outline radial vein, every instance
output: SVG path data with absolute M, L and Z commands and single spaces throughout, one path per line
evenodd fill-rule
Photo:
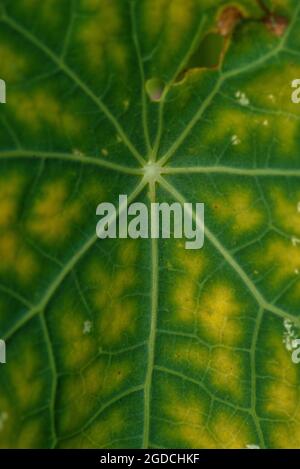
M 144 423 L 143 444 L 143 448 L 148 448 L 149 446 L 150 425 L 151 403 L 151 395 L 153 376 L 155 353 L 155 348 L 157 328 L 158 298 L 158 287 L 159 277 L 158 261 L 159 263 L 158 254 L 158 240 L 155 238 L 151 238 L 151 280 L 152 284 L 151 289 L 151 308 L 150 329 L 148 343 L 148 364 L 146 374 L 144 397 Z M 156 197 L 155 182 L 150 184 L 150 200 L 152 204 L 156 201 Z
M 196 173 L 205 174 L 209 173 L 216 174 L 232 174 L 244 176 L 271 176 L 269 177 L 279 176 L 294 177 L 292 176 L 300 177 L 300 169 L 270 168 L 244 168 L 225 166 L 209 166 L 171 167 L 167 166 L 161 171 L 165 174 L 198 174 Z
M 54 448 L 57 443 L 57 437 L 55 415 L 55 409 L 57 386 L 57 371 L 53 348 L 45 317 L 44 316 L 44 312 L 41 312 L 40 316 L 41 324 L 47 348 L 49 362 L 52 374 L 52 382 L 50 399 L 49 403 L 49 407 L 51 422 L 52 440 L 52 447 Z
M 40 302 L 27 312 L 5 335 L 5 340 L 9 340 L 16 332 L 34 316 L 44 310 L 65 278 L 72 270 L 84 255 L 94 244 L 98 239 L 96 233 L 87 239 L 87 240 L 77 252 L 69 260 L 64 267 L 59 273 L 46 291 Z M 129 196 L 127 202 L 131 203 L 145 187 L 146 183 L 143 178 Z M 126 209 L 127 204 L 122 204 L 119 208 L 118 212 L 112 216 L 108 223 L 112 223 L 115 218 L 119 216 L 122 211 Z
M 138 168 L 132 168 L 115 163 L 110 161 L 106 161 L 102 159 L 97 157 L 85 156 L 84 154 L 80 154 L 76 155 L 71 153 L 59 152 L 51 152 L 36 150 L 29 150 L 15 149 L 17 150 L 0 151 L 0 159 L 11 158 L 29 158 L 50 159 L 54 159 L 70 161 L 88 165 L 93 165 L 109 169 L 123 173 L 135 175 L 139 175 L 143 174 L 142 169 Z
M 189 60 L 199 42 L 204 25 L 206 21 L 206 16 L 203 16 L 200 22 L 190 46 L 187 51 L 185 55 L 179 65 L 176 69 L 168 84 L 165 87 L 159 104 L 158 115 L 158 128 L 154 146 L 154 151 L 155 159 L 159 148 L 161 138 L 163 131 L 163 120 L 164 110 L 166 102 L 167 97 L 171 88 L 180 72 L 186 67 Z
M 136 19 L 135 10 L 136 2 L 135 0 L 130 3 L 130 9 L 132 29 L 132 35 L 137 57 L 140 75 L 141 81 L 141 89 L 142 111 L 142 119 L 145 139 L 147 148 L 149 153 L 151 152 L 151 146 L 149 133 L 148 118 L 147 99 L 145 87 L 145 75 L 142 57 L 138 36 L 137 31 Z
M 132 154 L 139 163 L 143 165 L 145 161 L 128 137 L 120 124 L 115 117 L 99 97 L 97 97 L 89 87 L 77 76 L 75 72 L 58 57 L 44 44 L 36 37 L 13 19 L 5 14 L 2 18 L 9 26 L 23 36 L 29 41 L 46 54 L 58 67 L 60 69 L 94 102 L 112 124 Z
M 189 122 L 183 131 L 167 151 L 160 159 L 159 161 L 161 165 L 165 165 L 168 161 L 182 144 L 200 119 L 220 90 L 226 80 L 233 78 L 241 74 L 254 69 L 266 63 L 268 60 L 277 55 L 284 50 L 287 39 L 296 22 L 300 9 L 300 2 L 295 11 L 292 20 L 284 35 L 274 48 L 256 60 L 237 69 L 229 70 L 225 72 L 221 72 L 217 81 L 211 92 L 202 103 L 199 109 Z
M 267 302 L 258 290 L 255 285 L 246 273 L 226 248 L 222 244 L 215 235 L 211 232 L 207 226 L 205 226 L 205 234 L 211 243 L 221 254 L 228 263 L 238 275 L 256 300 L 260 307 L 275 314 L 276 315 L 282 318 L 291 320 L 296 325 L 300 326 L 300 319 L 284 311 L 280 308 Z M 182 195 L 174 186 L 161 177 L 160 180 L 160 184 L 177 200 L 183 205 L 186 201 Z M 193 211 L 191 215 L 198 227 L 203 227 L 203 223 L 198 219 Z

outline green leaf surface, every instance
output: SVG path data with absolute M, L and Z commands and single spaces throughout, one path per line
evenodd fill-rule
M 300 185 L 300 107 L 291 102 L 291 81 L 300 77 L 300 6 L 298 0 L 275 0 L 266 2 L 266 12 L 255 0 L 0 0 L 0 77 L 7 83 L 7 104 L 0 104 L 0 338 L 7 342 L 7 364 L 0 364 L 0 448 L 130 448 L 246 448 L 249 444 L 265 448 L 300 448 L 300 365 L 292 362 L 289 339 L 300 336 Z M 96 236 L 96 206 L 103 201 L 118 203 L 118 194 L 128 194 L 129 201 L 205 202 L 205 246 L 199 251 L 187 251 L 182 240 L 99 240 Z M 149 177 L 149 164 L 156 164 L 157 178 Z

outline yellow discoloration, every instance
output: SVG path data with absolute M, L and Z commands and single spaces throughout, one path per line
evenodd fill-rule
M 30 233 L 40 238 L 47 243 L 54 243 L 63 242 L 71 233 L 74 227 L 74 223 L 79 222 L 83 215 L 82 207 L 80 201 L 69 201 L 70 190 L 66 181 L 61 179 L 46 184 L 43 188 L 41 197 L 34 202 L 33 208 L 30 216 L 26 224 L 26 226 Z
M 201 402 L 201 398 L 197 399 L 194 395 L 188 394 L 184 399 L 171 389 L 171 394 L 168 389 L 169 402 L 164 406 L 167 417 L 175 425 L 169 424 L 165 431 L 166 431 L 170 437 L 176 441 L 180 439 L 183 447 L 194 448 L 245 448 L 247 443 L 252 439 L 251 429 L 246 421 L 239 415 L 232 416 L 224 411 L 219 409 L 211 420 L 208 422 L 208 408 Z
M 80 434 L 71 439 L 65 440 L 60 443 L 60 448 L 85 448 L 92 447 L 103 448 L 107 447 L 111 442 L 119 437 L 124 438 L 122 431 L 126 424 L 124 412 L 123 410 L 113 408 L 108 414 L 102 415 L 100 419 L 96 419 L 85 431 L 84 435 Z M 69 414 L 70 419 L 73 417 Z
M 30 248 L 26 244 L 18 230 L 14 229 L 18 222 L 18 209 L 26 181 L 25 177 L 15 173 L 1 178 L 0 183 L 0 256 L 1 260 L 0 267 L 0 272 L 6 272 L 10 271 L 15 273 L 19 281 L 26 283 L 30 282 L 39 269 L 36 256 Z
M 238 153 L 245 153 L 250 150 L 253 143 L 253 135 L 263 143 L 267 144 L 276 134 L 276 140 L 281 153 L 285 156 L 295 149 L 295 140 L 299 127 L 298 121 L 283 113 L 277 113 L 277 109 L 282 109 L 281 105 L 277 103 L 278 89 L 275 94 L 269 93 L 266 97 L 267 103 L 262 103 L 262 110 L 270 109 L 277 114 L 259 111 L 261 110 L 250 109 L 252 104 L 251 97 L 252 95 L 246 91 L 247 98 L 250 99 L 249 111 L 247 106 L 234 107 L 218 108 L 211 117 L 215 125 L 213 127 L 205 127 L 205 131 L 201 136 L 202 143 L 209 145 L 219 142 L 228 142 L 229 149 Z M 286 98 L 287 102 L 291 102 L 291 90 L 285 77 L 284 89 L 290 94 Z M 256 79 L 255 83 L 267 83 Z M 255 97 L 259 95 L 256 90 Z M 264 87 L 264 91 L 269 87 Z M 295 109 L 291 112 L 296 113 Z M 273 109 L 275 103 L 275 108 Z
M 128 265 L 133 265 L 137 261 L 139 252 L 137 246 L 137 244 L 132 240 L 127 240 L 122 242 L 122 249 L 119 249 L 118 256 L 121 263 L 121 264 Z
M 104 3 L 100 0 L 80 0 L 80 2 L 81 6 L 85 9 L 90 9 L 94 10 L 98 8 L 99 6 L 100 5 Z
M 27 56 L 21 54 L 16 50 L 7 44 L 2 43 L 4 44 L 0 44 L 1 69 L 1 77 L 11 84 L 12 83 L 20 80 L 24 75 L 27 70 L 28 66 L 28 60 Z
M 292 89 L 290 85 L 291 81 L 296 77 L 300 76 L 300 66 L 293 61 L 287 60 L 286 63 L 281 63 L 280 66 L 276 65 L 271 65 L 265 69 L 262 70 L 259 74 L 251 75 L 249 82 L 244 84 L 244 90 L 249 97 L 251 102 L 253 96 L 253 100 L 260 108 L 269 109 L 277 111 L 279 109 L 283 112 L 290 112 L 295 115 L 295 107 L 291 99 L 291 95 Z M 276 117 L 277 123 L 282 122 L 280 114 Z M 283 133 L 286 129 L 282 129 Z
M 60 382 L 60 390 L 63 401 L 62 406 L 63 410 L 60 414 L 59 425 L 60 423 L 60 431 L 64 434 L 68 434 L 72 433 L 83 426 L 95 413 L 99 406 L 96 399 L 96 396 L 91 394 L 87 395 L 84 394 L 84 384 L 83 380 L 79 374 L 72 374 Z
M 88 269 L 88 276 L 92 284 L 97 285 L 97 289 L 93 291 L 91 296 L 95 307 L 100 312 L 97 314 L 96 327 L 101 335 L 102 343 L 110 345 L 121 340 L 123 333 L 131 334 L 135 331 L 137 308 L 136 300 L 130 296 L 126 297 L 132 287 L 136 285 L 138 280 L 134 263 L 137 259 L 138 251 L 133 243 L 124 241 L 117 254 L 120 267 L 116 270 L 110 272 L 100 266 L 98 262 L 90 265 Z
M 19 348 L 19 356 L 18 361 L 15 360 L 12 367 L 8 371 L 8 377 L 11 389 L 13 393 L 16 405 L 25 413 L 32 410 L 40 406 L 45 388 L 43 382 L 40 378 L 39 374 L 43 366 L 36 347 L 29 343 L 22 344 Z
M 287 383 L 274 381 L 269 383 L 266 392 L 266 400 L 265 407 L 266 411 L 278 416 L 286 418 L 292 418 L 295 414 L 296 410 L 299 403 L 299 390 L 294 386 L 292 386 Z
M 16 405 L 11 401 L 11 397 L 9 392 L 4 385 L 1 389 L 0 402 L 0 418 L 1 422 L 0 427 L 0 448 L 6 448 L 6 449 L 11 447 L 11 442 L 14 441 L 15 430 L 16 418 L 17 418 Z
M 172 428 L 169 429 L 169 433 L 172 438 L 180 438 L 184 443 L 183 447 L 187 447 L 193 449 L 193 448 L 208 449 L 216 449 L 217 445 L 214 439 L 212 434 L 209 433 L 207 429 L 202 428 L 198 425 L 197 427 L 190 426 L 189 423 L 183 423 L 178 427 L 176 425 L 176 431 Z M 177 429 L 179 430 L 177 434 Z
M 24 187 L 25 179 L 24 177 L 17 174 L 12 174 L 10 177 L 6 176 L 0 180 L 0 226 L 1 230 L 11 225 L 17 221 L 17 210 L 21 195 Z
M 1 260 L 0 267 L 0 272 L 14 272 L 18 280 L 22 283 L 29 284 L 39 271 L 40 267 L 37 261 L 36 256 L 24 242 L 20 234 L 11 230 L 7 230 L 2 234 L 0 234 L 0 256 Z
M 205 336 L 212 342 L 232 345 L 236 344 L 241 340 L 243 328 L 239 319 L 243 313 L 241 305 L 235 297 L 234 291 L 232 287 L 228 285 L 220 283 L 209 286 L 199 298 L 199 287 L 196 281 L 198 274 L 201 270 L 196 262 L 196 265 L 192 264 L 185 272 L 185 276 L 178 278 L 173 291 L 173 300 L 175 304 L 178 317 L 181 321 L 199 324 L 205 332 Z
M 271 427 L 270 435 L 270 439 L 272 444 L 272 448 L 283 449 L 299 449 L 300 445 L 300 428 L 299 423 L 295 422 L 296 421 L 292 421 L 288 423 L 276 423 L 272 429 Z M 296 415 L 295 417 L 297 420 L 298 418 Z
M 279 149 L 279 154 L 285 155 L 291 155 L 296 149 L 297 135 L 299 131 L 299 122 L 295 119 L 291 118 L 292 115 L 298 115 L 297 111 L 291 99 L 291 89 L 290 84 L 292 80 L 300 75 L 300 67 L 289 60 L 288 63 L 284 63 L 280 64 L 280 68 L 276 65 L 268 67 L 266 71 L 261 72 L 259 76 L 255 75 L 247 85 L 246 83 L 244 89 L 246 93 L 259 109 L 266 110 L 270 110 L 272 114 L 265 113 L 265 119 L 269 119 L 271 123 L 269 127 L 265 129 L 265 135 L 269 135 L 269 139 L 275 136 Z M 257 115 L 259 119 L 259 113 Z
M 240 188 L 236 190 L 231 187 L 224 191 L 224 197 L 221 198 L 211 197 L 210 204 L 217 218 L 223 223 L 225 222 L 229 224 L 231 231 L 235 234 L 243 234 L 255 229 L 262 225 L 264 219 L 262 211 L 255 205 L 255 195 L 253 190 Z
M 155 41 L 163 32 L 164 38 L 164 49 L 167 51 L 175 51 L 181 44 L 184 39 L 195 23 L 195 19 L 201 15 L 199 7 L 203 10 L 213 5 L 214 0 L 202 0 L 201 3 L 196 0 L 190 0 L 186 1 L 183 9 L 181 0 L 172 0 L 172 2 L 165 0 L 145 0 L 143 7 L 143 24 L 146 33 L 150 40 L 151 41 Z
M 127 290 L 134 285 L 136 281 L 135 276 L 135 272 L 130 268 L 110 274 L 99 268 L 94 268 L 94 276 L 97 277 L 98 285 L 100 286 L 99 290 L 92 294 L 93 301 L 96 308 L 101 310 L 101 314 L 97 316 L 96 324 L 104 344 L 111 344 L 119 341 L 124 333 L 131 334 L 135 331 L 135 317 L 137 312 L 137 308 L 135 300 L 126 297 Z
M 216 438 L 218 442 L 218 447 L 229 449 L 241 449 L 246 448 L 247 443 L 253 439 L 252 433 L 248 423 L 245 418 L 237 415 L 231 416 L 223 411 L 218 411 L 214 417 L 211 422 L 211 427 L 212 431 Z
M 92 441 L 97 442 L 98 447 L 105 447 L 114 440 L 119 437 L 124 438 L 124 435 L 120 436 L 126 424 L 126 415 L 124 410 L 114 408 L 107 416 L 103 417 L 88 428 L 86 432 L 87 435 Z
M 191 253 L 192 252 L 181 248 L 176 253 L 176 258 L 180 264 L 183 270 L 185 270 L 189 276 L 195 278 L 193 279 L 199 278 L 200 274 L 203 273 L 208 264 L 208 263 L 203 254 L 195 254 L 195 252 Z
M 273 269 L 271 276 L 273 284 L 278 286 L 282 282 L 295 275 L 295 271 L 300 271 L 300 245 L 293 245 L 292 240 L 288 241 L 288 240 L 279 239 L 268 241 L 265 247 L 263 257 L 259 251 L 257 254 L 251 255 L 251 259 L 255 261 L 258 269 L 268 269 L 271 265 Z
M 26 95 L 24 93 L 20 94 L 16 92 L 11 96 L 7 105 L 21 123 L 30 131 L 39 132 L 44 126 L 46 124 L 52 127 L 60 134 L 76 137 L 83 129 L 83 123 L 81 119 L 78 115 L 73 115 L 71 111 L 66 109 L 66 107 L 60 100 L 44 90 L 37 90 Z
M 83 5 L 90 14 L 86 17 L 77 33 L 78 39 L 84 46 L 87 65 L 94 71 L 104 71 L 107 62 L 117 69 L 118 73 L 127 74 L 128 53 L 122 36 L 126 33 L 126 29 L 123 24 L 122 17 L 120 10 L 120 4 L 115 0 L 108 2 L 104 0 L 93 1 L 84 1 Z
M 144 20 L 147 33 L 152 40 L 159 34 L 163 27 L 165 17 L 165 13 L 168 7 L 169 1 L 167 0 L 145 0 L 143 9 L 144 15 Z
M 209 363 L 209 350 L 202 345 L 201 344 L 191 343 L 184 345 L 177 343 L 175 347 L 173 343 L 167 346 L 166 355 L 167 356 L 178 365 L 179 364 L 186 366 L 195 370 L 196 372 L 201 371 L 206 369 Z
M 300 383 L 297 365 L 292 362 L 290 354 L 285 348 L 281 335 L 271 332 L 267 341 L 268 349 L 272 350 L 272 358 L 267 361 L 267 374 L 272 378 L 265 383 L 264 392 L 264 407 L 265 411 L 270 418 L 284 420 L 287 421 L 270 425 L 270 439 L 273 447 L 278 448 L 299 448 L 300 444 L 300 411 L 299 407 L 300 395 L 299 389 Z
M 86 395 L 93 395 L 98 398 L 104 398 L 117 391 L 128 377 L 132 370 L 127 361 L 123 359 L 119 359 L 117 363 L 108 364 L 102 360 L 97 360 L 91 365 L 87 369 L 82 375 L 83 379 L 84 393 Z
M 166 431 L 172 440 L 181 440 L 183 447 L 194 448 L 216 448 L 217 446 L 216 442 L 212 433 L 210 433 L 207 425 L 208 411 L 202 403 L 192 395 L 190 395 L 184 400 L 171 389 L 171 394 L 168 389 L 167 395 L 169 396 L 168 403 L 164 405 L 168 420 L 174 422 L 174 426 L 169 424 L 165 431 Z
M 194 320 L 197 314 L 198 303 L 197 300 L 197 295 L 198 285 L 190 282 L 192 281 L 188 278 L 182 278 L 182 277 L 178 280 L 173 288 L 173 293 L 172 298 L 176 307 L 176 316 L 182 321 L 190 323 Z
M 41 445 L 41 440 L 42 440 L 45 427 L 45 420 L 41 417 L 36 417 L 27 420 L 22 426 L 21 430 L 18 434 L 18 448 L 23 449 L 21 448 L 30 449 L 35 449 Z
M 276 124 L 273 128 L 273 131 L 279 141 L 278 150 L 279 150 L 279 154 L 283 154 L 286 159 L 286 155 L 291 156 L 293 155 L 293 151 L 297 151 L 297 147 L 296 144 L 299 132 L 299 125 L 298 121 L 297 121 L 284 116 L 276 120 Z
M 254 120 L 252 115 L 246 113 L 244 109 L 228 108 L 218 108 L 213 117 L 214 122 L 214 126 L 206 127 L 205 132 L 201 137 L 202 141 L 207 145 L 215 144 L 218 141 L 223 141 L 223 147 L 226 142 L 232 147 L 236 149 L 237 152 L 248 150 L 250 142 L 249 136 L 253 130 L 257 125 Z
M 38 16 L 38 21 L 43 23 L 43 27 L 54 27 L 58 25 L 61 20 L 61 11 L 62 11 L 60 7 L 62 4 L 61 0 L 49 0 L 41 2 L 40 0 L 19 0 L 18 6 L 26 15 L 31 10 L 35 16 Z
M 99 407 L 99 402 L 104 402 L 114 393 L 118 392 L 122 386 L 132 370 L 124 359 L 115 363 L 109 363 L 100 358 L 94 360 L 85 370 L 80 373 L 67 376 L 61 383 L 61 391 L 67 406 L 61 418 L 61 425 L 66 433 L 74 431 L 75 428 L 80 427 L 86 423 Z
M 172 44 L 173 50 L 177 48 L 180 44 L 185 36 L 189 31 L 194 21 L 195 7 L 195 0 L 186 0 L 184 9 L 182 6 L 182 0 L 174 0 L 168 3 L 168 16 L 169 23 L 167 29 L 166 38 L 169 43 Z
M 288 234 L 295 235 L 300 237 L 300 210 L 299 212 L 300 204 L 300 191 L 291 198 L 290 194 L 283 193 L 283 190 L 275 187 L 273 187 L 271 191 L 270 195 L 274 204 L 274 209 L 276 217 L 276 224 L 284 229 Z
M 58 316 L 57 325 L 59 332 L 60 341 L 62 341 L 64 345 L 64 349 L 65 353 L 63 353 L 64 364 L 67 369 L 78 371 L 97 354 L 97 344 L 91 335 L 87 334 L 83 334 L 82 321 L 82 315 L 76 311 L 76 306 L 68 298 L 64 298 L 64 306 L 61 310 L 61 312 Z
M 98 173 L 94 173 L 96 174 L 91 175 L 85 180 L 84 180 L 79 193 L 83 195 L 82 200 L 84 201 L 88 201 L 91 207 L 95 207 L 102 201 L 106 201 L 106 190 L 102 179 L 101 181 Z
M 267 413 L 278 418 L 294 418 L 297 413 L 299 420 L 300 418 L 300 411 L 298 408 L 300 399 L 299 388 L 300 382 L 297 367 L 292 361 L 290 352 L 288 352 L 282 342 L 282 338 L 279 334 L 274 333 L 270 336 L 267 343 L 269 350 L 272 350 L 272 358 L 269 359 L 267 363 L 267 371 L 269 376 L 272 376 L 273 379 L 269 381 L 265 387 L 265 403 L 264 407 Z
M 217 348 L 212 351 L 209 374 L 214 388 L 223 391 L 228 392 L 235 397 L 239 399 L 243 397 L 243 387 L 241 383 L 244 377 L 245 363 L 239 354 L 222 348 Z
M 225 344 L 232 345 L 237 343 L 241 338 L 243 327 L 242 329 L 242 324 L 239 320 L 242 313 L 242 308 L 240 302 L 236 299 L 234 289 L 228 285 L 220 283 L 216 283 L 207 288 L 199 301 L 198 315 L 198 319 L 203 327 L 206 336 L 211 340 L 219 344 Z
M 204 273 L 205 269 L 208 265 L 207 259 L 200 253 L 195 254 L 195 252 L 192 253 L 184 249 L 182 243 L 178 242 L 176 245 L 176 262 L 178 270 L 182 271 L 182 275 L 178 275 L 174 285 L 172 285 L 171 295 L 176 308 L 176 314 L 179 319 L 185 322 L 190 322 L 194 320 L 197 314 L 198 306 L 197 294 L 200 280 Z

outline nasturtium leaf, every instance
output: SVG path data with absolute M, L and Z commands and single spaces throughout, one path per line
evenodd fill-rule
M 300 107 L 291 101 L 291 82 L 300 76 L 300 0 L 240 1 L 220 0 L 0 0 L 0 78 L 6 82 L 6 104 L 0 104 L 0 338 L 6 342 L 7 364 L 0 364 L 0 448 L 140 448 L 249 448 L 300 448 L 300 364 L 293 362 L 291 341 L 300 337 Z M 205 244 L 201 250 L 185 250 L 184 239 L 97 239 L 96 234 L 96 206 L 103 201 L 117 205 L 119 194 L 127 194 L 130 201 L 205 203 Z

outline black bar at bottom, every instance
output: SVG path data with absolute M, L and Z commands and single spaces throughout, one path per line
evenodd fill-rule
M 239 468 L 244 464 L 250 464 L 259 461 L 274 466 L 279 465 L 284 468 L 291 462 L 292 465 L 295 459 L 299 461 L 300 454 L 300 450 L 216 450 L 121 450 L 105 450 L 101 449 L 83 450 L 21 450 L 1 449 L 0 454 L 1 467 L 9 468 L 11 463 L 15 463 L 20 468 L 29 463 L 31 468 L 40 467 L 53 467 L 54 463 L 60 466 L 90 468 L 107 466 L 136 467 L 149 467 L 149 465 L 165 465 L 169 464 L 176 465 L 180 464 L 193 466 L 197 466 L 202 468 L 210 467 L 211 463 L 214 468 L 217 463 L 221 468 L 221 465 L 229 463 Z

